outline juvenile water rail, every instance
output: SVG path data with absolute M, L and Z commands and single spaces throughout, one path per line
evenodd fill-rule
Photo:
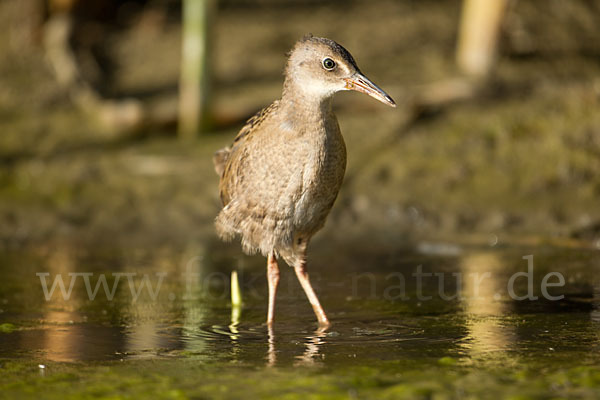
M 367 94 L 392 107 L 396 106 L 391 97 L 362 74 L 350 53 L 331 39 L 307 36 L 295 44 L 287 62 L 282 97 L 250 118 L 235 138 L 232 145 L 217 152 L 214 157 L 215 168 L 220 177 L 219 189 L 223 207 L 216 219 L 216 228 L 220 237 L 228 241 L 239 235 L 245 253 L 259 252 L 268 257 L 267 270 L 269 297 L 267 324 L 273 325 L 275 299 L 279 278 L 278 257 L 294 268 L 298 279 L 312 306 L 320 325 L 327 326 L 329 321 L 311 285 L 306 267 L 306 250 L 311 237 L 322 228 L 336 198 L 343 180 L 346 164 L 346 149 L 336 117 L 332 110 L 332 97 L 338 91 L 353 90 Z

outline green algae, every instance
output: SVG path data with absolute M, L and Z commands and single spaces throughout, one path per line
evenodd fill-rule
M 11 333 L 17 329 L 15 325 L 10 323 L 3 323 L 1 324 L 0 325 L 0 333 Z
M 140 398 L 149 396 L 160 399 L 181 399 L 200 398 L 223 399 L 233 398 L 338 399 L 353 398 L 416 399 L 493 398 L 529 399 L 558 398 L 593 398 L 600 395 L 600 369 L 596 366 L 546 368 L 543 374 L 534 373 L 536 366 L 521 366 L 517 371 L 482 367 L 454 367 L 423 364 L 420 369 L 407 369 L 395 364 L 382 363 L 368 367 L 341 368 L 334 371 L 298 367 L 284 369 L 229 367 L 214 365 L 200 365 L 191 359 L 184 358 L 179 360 L 143 361 L 129 361 L 100 365 L 46 364 L 43 376 L 38 365 L 30 362 L 16 361 L 3 362 L 0 389 L 5 398 L 31 398 L 43 392 L 45 398 Z M 525 374 L 530 375 L 526 380 L 519 377 Z

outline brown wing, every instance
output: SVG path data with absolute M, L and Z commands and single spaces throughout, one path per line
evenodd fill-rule
M 279 105 L 278 99 L 268 106 L 262 109 L 249 119 L 239 132 L 235 138 L 233 144 L 234 146 L 243 139 L 247 136 L 258 126 L 264 121 L 269 114 L 273 112 L 277 109 Z
M 275 111 L 279 105 L 278 99 L 270 105 L 262 109 L 249 119 L 236 136 L 232 145 L 222 149 L 216 152 L 213 157 L 213 162 L 215 166 L 215 170 L 221 178 L 219 188 L 221 201 L 223 205 L 227 205 L 230 200 L 229 189 L 236 178 L 235 174 L 239 166 L 232 166 L 229 162 L 232 153 L 238 150 L 255 129 L 266 119 L 268 115 Z

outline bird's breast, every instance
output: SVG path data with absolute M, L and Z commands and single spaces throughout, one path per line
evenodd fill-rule
M 346 152 L 345 145 L 337 124 L 337 120 L 334 119 L 329 126 L 325 126 L 320 135 L 308 136 L 302 144 L 304 156 L 304 162 L 301 171 L 301 178 L 302 184 L 295 210 L 294 220 L 299 229 L 308 231 L 317 230 L 322 226 L 336 198 L 342 183 L 346 166 Z

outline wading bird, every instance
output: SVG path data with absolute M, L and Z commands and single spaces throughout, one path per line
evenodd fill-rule
M 253 116 L 241 130 L 231 146 L 218 151 L 214 157 L 215 168 L 220 177 L 219 189 L 223 207 L 216 219 L 216 229 L 221 239 L 230 240 L 239 235 L 245 253 L 259 252 L 268 257 L 267 268 L 269 295 L 267 322 L 271 327 L 274 317 L 275 299 L 279 276 L 278 257 L 294 268 L 298 279 L 311 304 L 321 326 L 329 326 L 329 321 L 310 283 L 306 267 L 306 250 L 311 237 L 322 228 L 338 194 L 344 176 L 346 164 L 346 149 L 336 117 L 332 111 L 332 97 L 337 91 L 354 90 L 367 94 L 389 106 L 396 107 L 392 98 L 362 74 L 350 53 L 340 45 L 330 39 L 308 36 L 295 44 L 287 62 L 282 97 Z

